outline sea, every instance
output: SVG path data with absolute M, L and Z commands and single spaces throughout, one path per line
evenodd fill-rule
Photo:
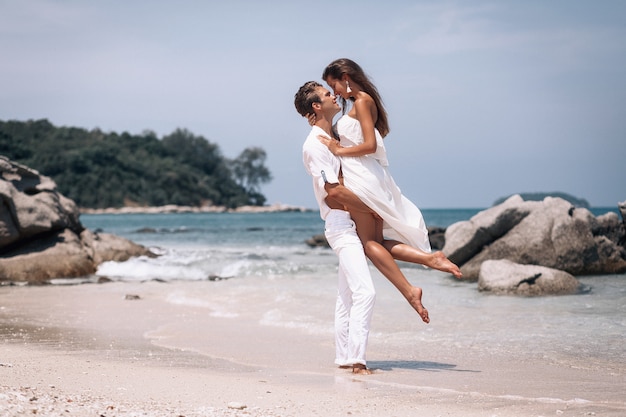
M 152 248 L 161 257 L 154 259 L 136 259 L 121 263 L 104 263 L 97 273 L 113 279 L 201 280 L 237 277 L 242 278 L 289 276 L 314 273 L 325 274 L 336 267 L 336 260 L 330 250 L 310 247 L 305 243 L 307 239 L 323 233 L 324 225 L 318 211 L 285 211 L 264 213 L 178 213 L 156 214 L 83 214 L 80 219 L 84 226 L 92 230 L 115 234 Z M 455 222 L 467 220 L 480 211 L 480 209 L 434 209 L 422 211 L 428 226 L 447 227 Z
M 84 226 L 92 230 L 115 234 L 151 248 L 161 256 L 155 259 L 140 258 L 121 263 L 109 262 L 100 267 L 97 274 L 118 280 L 203 280 L 208 279 L 276 277 L 284 275 L 296 277 L 300 274 L 324 274 L 336 267 L 336 260 L 329 249 L 311 248 L 306 243 L 307 239 L 323 233 L 324 224 L 317 211 L 284 211 L 260 213 L 179 213 L 153 214 L 83 214 L 80 218 Z M 447 228 L 454 223 L 467 220 L 484 209 L 476 208 L 461 209 L 423 209 L 422 213 L 428 226 Z M 598 208 L 591 210 L 595 216 L 611 211 L 618 213 L 616 208 Z
M 243 309 L 258 309 L 264 325 L 297 328 L 310 333 L 318 332 L 332 337 L 332 316 L 336 286 L 337 258 L 330 249 L 306 245 L 306 240 L 323 232 L 323 223 L 317 211 L 290 211 L 263 213 L 81 214 L 82 225 L 92 230 L 116 234 L 148 247 L 161 256 L 155 258 L 141 257 L 122 262 L 106 262 L 86 281 L 103 278 L 121 282 L 161 281 L 170 284 L 169 303 L 203 308 L 213 316 L 226 318 L 246 313 Z M 498 296 L 478 291 L 476 283 L 456 280 L 448 274 L 401 262 L 400 266 L 409 281 L 424 288 L 424 303 L 431 314 L 431 324 L 424 326 L 393 286 L 370 264 L 378 296 L 372 338 L 388 340 L 398 344 L 432 343 L 488 353 L 519 355 L 521 351 L 558 363 L 597 369 L 626 371 L 626 274 L 577 277 L 581 283 L 581 291 L 575 295 L 535 297 Z M 426 225 L 446 228 L 456 222 L 468 220 L 483 209 L 422 209 Z M 177 282 L 203 281 L 202 290 L 191 294 L 177 289 Z M 612 208 L 593 208 L 595 216 L 617 210 Z M 407 321 L 420 329 L 407 329 Z

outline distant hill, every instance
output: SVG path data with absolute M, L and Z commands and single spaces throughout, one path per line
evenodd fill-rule
M 559 197 L 571 203 L 578 208 L 590 208 L 589 203 L 584 199 L 578 198 L 563 192 L 535 192 L 533 193 L 517 193 L 526 201 L 542 201 L 546 197 Z M 495 201 L 494 205 L 500 204 L 510 197 L 512 196 L 510 194 L 509 196 L 500 198 Z
M 266 199 L 258 190 L 260 184 L 271 181 L 271 174 L 264 164 L 266 155 L 262 148 L 247 148 L 236 158 L 231 160 L 222 156 L 219 147 L 201 136 L 196 136 L 184 129 L 179 129 L 159 140 L 154 132 L 147 131 L 140 135 L 132 135 L 128 133 L 105 133 L 97 129 L 89 130 L 73 127 L 56 127 L 46 119 L 33 121 L 0 121 L 0 154 L 36 170 L 54 180 L 60 192 L 77 203 L 78 207 L 101 208 L 132 206 L 161 206 L 165 205 L 198 206 L 205 204 L 221 205 L 231 208 L 247 205 L 263 205 Z

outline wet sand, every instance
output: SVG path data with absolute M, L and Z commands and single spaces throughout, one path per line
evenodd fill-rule
M 434 416 L 626 416 L 626 377 L 623 364 L 585 366 L 584 361 L 558 362 L 537 355 L 501 356 L 478 349 L 430 344 L 408 348 L 391 337 L 372 335 L 368 352 L 369 366 L 376 371 L 370 376 L 355 376 L 334 366 L 332 333 L 295 326 L 266 326 L 255 304 L 239 307 L 243 313 L 234 315 L 207 314 L 207 309 L 188 304 L 173 303 L 168 297 L 174 287 L 190 293 L 207 288 L 208 282 L 148 282 L 0 288 L 0 416 L 45 415 L 141 416 Z M 230 284 L 214 287 L 216 297 Z M 385 314 L 385 302 L 377 306 L 378 314 Z M 331 321 L 332 296 L 327 314 Z

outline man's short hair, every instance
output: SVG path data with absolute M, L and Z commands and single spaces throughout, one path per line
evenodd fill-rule
M 294 104 L 298 113 L 304 117 L 307 117 L 307 114 L 312 113 L 312 104 L 318 102 L 316 103 L 321 103 L 321 98 L 318 93 L 317 89 L 323 85 L 315 81 L 309 81 L 302 85 L 299 89 L 295 96 L 294 100 Z

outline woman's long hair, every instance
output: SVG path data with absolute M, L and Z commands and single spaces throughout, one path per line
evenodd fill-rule
M 346 58 L 341 58 L 330 63 L 323 72 L 322 79 L 326 80 L 329 76 L 334 78 L 340 80 L 344 74 L 348 74 L 353 81 L 360 85 L 363 90 L 372 97 L 377 108 L 378 115 L 375 126 L 383 138 L 390 132 L 386 110 L 383 105 L 382 99 L 375 85 L 370 80 L 361 67 L 355 62 Z M 345 112 L 345 100 L 341 99 L 344 105 L 343 107 Z

